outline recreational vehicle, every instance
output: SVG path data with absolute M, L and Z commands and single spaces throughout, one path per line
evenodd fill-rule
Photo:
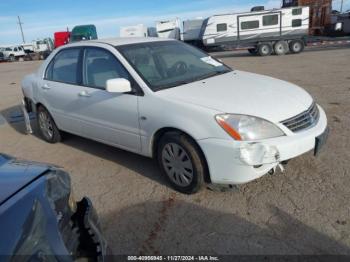
M 176 19 L 164 21 L 160 21 L 156 22 L 156 28 L 158 37 L 164 38 L 168 38 L 180 40 L 180 22 L 178 18 L 176 18 Z
M 204 19 L 198 19 L 200 18 L 196 19 L 188 20 L 183 21 L 183 41 L 190 44 L 197 46 L 202 46 L 201 32 L 202 30 Z
M 120 28 L 120 37 L 146 37 L 148 36 L 148 32 L 147 27 L 142 24 L 138 24 L 140 25 L 131 26 L 127 26 L 123 27 Z
M 231 14 L 215 15 L 208 18 L 203 26 L 203 31 L 202 40 L 205 47 L 230 46 L 230 47 L 247 46 L 253 47 L 248 50 L 252 53 L 257 53 L 263 56 L 270 55 L 273 51 L 278 55 L 284 54 L 289 51 L 293 53 L 298 53 L 302 51 L 305 45 L 304 38 L 308 35 L 309 25 L 309 7 L 294 7 L 290 8 L 285 8 L 262 11 L 241 13 Z

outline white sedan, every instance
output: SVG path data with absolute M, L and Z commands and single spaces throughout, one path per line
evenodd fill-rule
M 269 77 L 231 69 L 227 66 L 203 52 L 179 41 L 155 38 L 119 38 L 121 39 L 87 41 L 66 45 L 55 50 L 43 64 L 36 73 L 26 76 L 22 83 L 22 87 L 27 111 L 36 111 L 39 129 L 43 138 L 48 142 L 55 143 L 61 141 L 61 131 L 65 131 L 146 156 L 156 158 L 163 173 L 176 190 L 186 193 L 195 193 L 206 183 L 225 185 L 235 185 L 249 182 L 266 174 L 288 160 L 312 150 L 317 153 L 326 140 L 328 131 L 325 112 L 305 90 L 292 84 Z

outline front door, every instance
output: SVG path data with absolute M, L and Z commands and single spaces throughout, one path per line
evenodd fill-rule
M 106 91 L 106 81 L 110 79 L 119 78 L 123 78 L 128 79 L 132 84 L 133 82 L 129 74 L 116 57 L 109 51 L 103 48 L 87 47 L 84 51 L 82 66 L 82 88 L 79 101 L 79 118 L 81 122 L 82 135 L 102 142 L 120 147 L 135 152 L 140 152 L 141 148 L 139 124 L 138 103 L 138 96 L 134 94 L 114 93 L 110 93 Z

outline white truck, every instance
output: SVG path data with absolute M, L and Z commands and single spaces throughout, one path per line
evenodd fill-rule
M 39 40 L 35 40 L 30 43 L 24 43 L 22 46 L 26 54 L 33 60 L 39 59 L 43 60 L 44 59 L 51 53 L 54 48 L 53 42 L 51 38 L 47 38 Z
M 0 52 L 2 52 L 7 60 L 14 61 L 19 60 L 23 60 L 25 56 L 26 55 L 24 50 L 21 46 L 17 45 L 13 46 L 9 46 L 0 48 Z

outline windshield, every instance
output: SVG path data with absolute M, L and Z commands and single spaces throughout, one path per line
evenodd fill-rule
M 118 51 L 123 55 L 153 91 L 156 91 L 200 80 L 214 76 L 226 73 L 232 70 L 220 62 L 212 58 L 205 53 L 191 46 L 178 41 L 161 41 L 159 42 L 151 42 L 136 44 L 117 46 Z

